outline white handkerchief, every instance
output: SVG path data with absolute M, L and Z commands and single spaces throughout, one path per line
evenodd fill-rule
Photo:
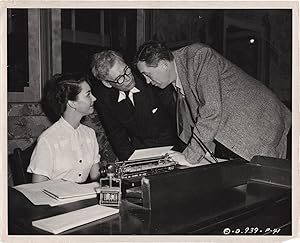
M 153 114 L 156 113 L 156 112 L 158 108 L 154 108 L 152 111 Z

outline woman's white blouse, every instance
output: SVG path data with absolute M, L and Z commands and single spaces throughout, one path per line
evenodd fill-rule
M 45 176 L 51 179 L 63 179 L 80 183 L 86 181 L 92 166 L 100 161 L 99 148 L 95 133 L 95 131 L 87 126 L 80 124 L 78 128 L 74 129 L 70 124 L 61 117 L 58 121 L 42 133 L 38 139 L 37 145 L 32 154 L 30 163 L 27 169 L 27 172 Z

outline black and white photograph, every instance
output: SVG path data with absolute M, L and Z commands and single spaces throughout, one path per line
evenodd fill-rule
M 239 242 L 251 240 L 281 242 L 299 235 L 299 219 L 296 213 L 298 188 L 299 129 L 295 119 L 299 112 L 298 95 L 298 80 L 299 36 L 297 28 L 299 12 L 298 2 L 252 2 L 251 6 L 223 2 L 219 5 L 182 3 L 177 6 L 169 2 L 149 4 L 110 5 L 95 1 L 88 4 L 66 4 L 18 5 L 17 2 L 1 8 L 1 35 L 1 94 L 5 94 L 1 106 L 1 138 L 3 142 L 1 199 L 2 221 L 1 237 L 3 242 L 54 242 L 84 242 Z

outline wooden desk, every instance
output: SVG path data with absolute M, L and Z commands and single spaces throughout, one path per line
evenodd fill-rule
M 83 235 L 149 235 L 172 234 L 220 235 L 224 235 L 224 228 L 230 228 L 230 235 L 243 235 L 247 233 L 250 235 L 269 234 L 280 235 L 291 235 L 291 189 L 272 184 L 250 180 L 244 184 L 230 188 L 216 190 L 212 192 L 208 192 L 199 198 L 187 202 L 179 205 L 174 202 L 170 202 L 170 207 L 167 207 L 162 210 L 155 210 L 149 211 L 123 200 L 120 207 L 120 213 L 116 215 L 103 219 L 63 232 L 62 234 Z M 93 205 L 98 203 L 97 198 L 67 204 L 54 207 L 46 206 L 35 206 L 19 192 L 12 188 L 8 188 L 8 231 L 9 235 L 23 234 L 46 234 L 48 233 L 31 226 L 31 222 L 34 220 L 56 215 Z

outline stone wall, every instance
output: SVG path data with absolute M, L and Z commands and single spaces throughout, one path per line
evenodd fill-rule
M 7 125 L 8 127 L 8 154 L 13 152 L 14 148 L 18 147 L 22 149 L 22 150 L 30 146 L 37 138 L 41 133 L 43 131 L 51 125 L 51 123 L 42 111 L 41 107 L 39 103 L 9 103 L 8 106 L 8 117 L 7 115 L 8 121 Z

